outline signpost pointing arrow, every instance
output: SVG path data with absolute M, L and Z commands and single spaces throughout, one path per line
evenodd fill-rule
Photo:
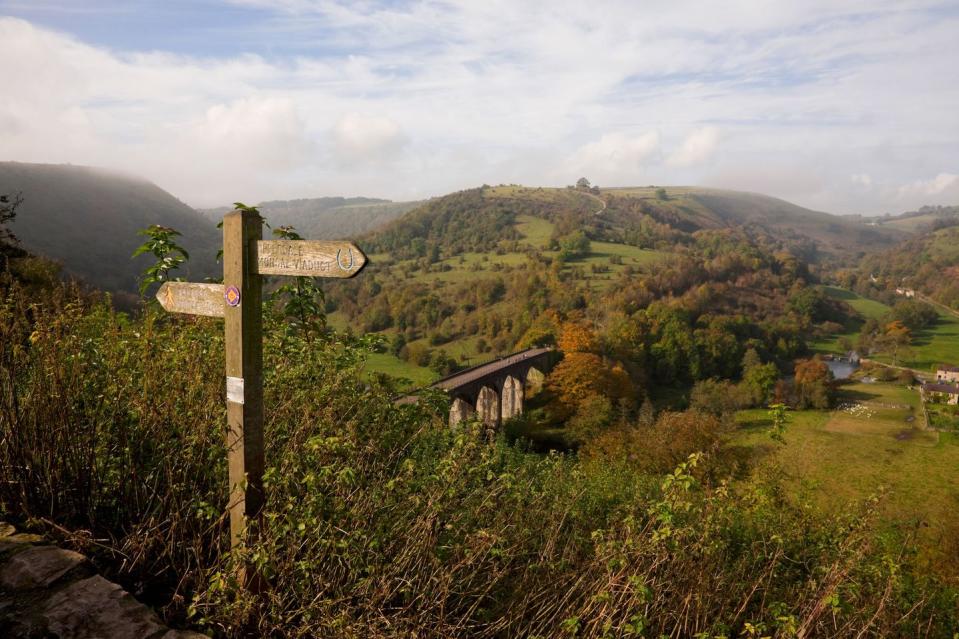
M 367 262 L 367 258 L 355 244 L 346 241 L 262 240 L 262 219 L 255 211 L 237 210 L 225 215 L 223 225 L 223 284 L 165 282 L 155 295 L 162 307 L 170 312 L 219 317 L 225 319 L 227 434 L 230 498 L 228 507 L 230 515 L 231 545 L 241 544 L 245 537 L 246 521 L 259 516 L 264 501 L 262 479 L 265 464 L 263 452 L 262 322 L 261 312 L 263 275 L 307 276 L 331 278 L 347 278 L 355 276 Z
M 190 314 L 221 318 L 224 317 L 224 286 L 220 284 L 215 284 L 180 282 L 164 282 L 157 292 L 156 298 L 164 309 L 169 312 Z
M 261 275 L 277 275 L 351 278 L 362 269 L 366 262 L 366 256 L 352 242 L 330 241 L 316 241 L 262 240 L 257 243 L 257 273 Z

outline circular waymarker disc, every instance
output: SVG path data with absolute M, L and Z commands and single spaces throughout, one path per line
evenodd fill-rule
M 224 293 L 224 296 L 226 304 L 231 307 L 235 307 L 239 305 L 241 300 L 240 290 L 235 286 L 232 285 L 227 287 Z

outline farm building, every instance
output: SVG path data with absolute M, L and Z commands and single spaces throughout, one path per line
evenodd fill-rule
M 920 391 L 923 401 L 937 403 L 943 403 L 955 405 L 959 405 L 959 385 L 943 383 L 927 383 L 920 386 Z
M 943 383 L 955 383 L 959 382 L 959 367 L 948 365 L 941 365 L 937 367 L 936 376 L 938 382 Z

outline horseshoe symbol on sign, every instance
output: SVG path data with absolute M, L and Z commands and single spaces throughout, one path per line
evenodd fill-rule
M 349 261 L 347 265 L 344 265 L 340 258 L 341 249 L 337 249 L 336 261 L 338 265 L 341 269 L 345 271 L 349 271 L 353 269 L 354 265 L 354 258 L 351 247 L 348 251 Z

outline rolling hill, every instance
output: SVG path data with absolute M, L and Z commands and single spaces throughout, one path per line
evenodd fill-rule
M 892 228 L 911 234 L 923 234 L 947 226 L 954 225 L 959 219 L 959 206 L 924 206 L 917 210 L 906 212 L 895 216 L 889 215 L 864 219 L 868 224 L 886 229 Z
M 457 258 L 438 279 L 450 279 L 458 272 L 494 252 L 499 262 L 522 259 L 525 251 L 557 251 L 557 240 L 581 231 L 595 244 L 593 253 L 565 266 L 588 271 L 587 284 L 592 290 L 623 270 L 623 251 L 671 252 L 694 243 L 697 231 L 735 230 L 771 247 L 778 246 L 809 262 L 828 256 L 853 256 L 890 247 L 905 236 L 902 231 L 805 209 L 782 200 L 758 194 L 689 187 L 606 188 L 598 193 L 569 188 L 540 188 L 511 185 L 468 190 L 421 202 L 397 202 L 363 197 L 345 198 L 335 197 L 263 202 L 259 207 L 272 225 L 295 225 L 305 238 L 360 237 L 366 249 L 394 262 L 426 258 L 433 262 Z M 145 179 L 89 167 L 0 162 L 0 192 L 21 192 L 25 200 L 12 227 L 27 249 L 63 263 L 66 271 L 110 292 L 135 292 L 137 278 L 148 258 L 129 259 L 139 240 L 138 231 L 154 223 L 179 229 L 192 258 L 183 276 L 196 280 L 218 274 L 214 258 L 220 239 L 214 224 L 229 206 L 198 212 Z
M 313 239 L 344 239 L 375 229 L 399 217 L 422 203 L 420 202 L 394 202 L 389 200 L 361 197 L 324 197 L 303 199 L 264 201 L 255 206 L 272 226 L 290 225 L 295 227 L 302 236 Z M 232 206 L 223 206 L 210 209 L 199 209 L 200 213 L 212 220 L 219 221 L 224 214 L 232 210 Z
M 709 188 L 687 187 L 603 189 L 601 194 L 609 203 L 605 215 L 625 227 L 646 216 L 686 231 L 715 228 L 738 228 L 755 235 L 765 235 L 788 246 L 810 262 L 827 257 L 854 257 L 865 252 L 891 247 L 907 235 L 899 229 L 872 226 L 862 221 L 811 210 L 780 199 L 761 194 Z
M 870 255 L 861 261 L 856 271 L 848 274 L 850 281 L 844 283 L 850 287 L 856 287 L 861 293 L 877 299 L 894 297 L 897 289 L 913 289 L 920 295 L 925 295 L 937 302 L 953 309 L 959 309 L 959 227 L 956 220 L 951 220 L 952 225 L 919 234 L 893 248 Z
M 391 223 L 357 240 L 371 254 L 371 266 L 363 278 L 327 287 L 331 323 L 341 328 L 382 333 L 400 360 L 376 362 L 376 368 L 420 380 L 429 375 L 422 367 L 429 364 L 435 375 L 449 369 L 451 359 L 460 366 L 505 353 L 524 344 L 539 318 L 556 313 L 563 317 L 633 315 L 637 326 L 648 322 L 653 332 L 668 329 L 655 304 L 664 303 L 681 315 L 673 326 L 683 326 L 684 340 L 708 339 L 711 322 L 760 327 L 746 338 L 769 345 L 769 356 L 785 360 L 805 351 L 803 334 L 812 334 L 816 325 L 841 312 L 825 299 L 812 303 L 821 310 L 793 314 L 790 299 L 814 281 L 805 264 L 815 260 L 894 245 L 899 234 L 870 228 L 861 223 L 811 211 L 764 195 L 679 187 L 599 190 L 489 185 L 433 199 Z M 671 346 L 647 344 L 648 353 Z M 695 378 L 700 372 L 680 372 L 680 377 Z M 673 373 L 656 371 L 661 380 Z
M 62 263 L 66 272 L 109 292 L 134 293 L 137 289 L 137 277 L 149 260 L 146 255 L 131 261 L 130 255 L 143 240 L 136 233 L 154 223 L 172 227 L 183 233 L 182 243 L 192 256 L 183 275 L 196 281 L 214 275 L 219 271 L 214 258 L 220 241 L 220 231 L 193 209 L 157 186 L 143 179 L 91 167 L 3 162 L 0 166 L 0 193 L 21 193 L 24 201 L 10 227 L 27 250 Z
M 221 268 L 214 259 L 221 242 L 221 233 L 215 226 L 231 206 L 197 211 L 154 184 L 138 177 L 92 167 L 11 162 L 0 162 L 0 193 L 21 193 L 24 200 L 11 227 L 26 250 L 62 263 L 66 273 L 104 290 L 123 296 L 136 293 L 138 276 L 151 259 L 147 256 L 129 257 L 144 239 L 136 233 L 154 223 L 174 228 L 182 234 L 181 241 L 192 257 L 178 275 L 196 281 L 219 275 Z M 369 198 L 329 198 L 263 202 L 261 210 L 273 226 L 294 224 L 304 237 L 322 239 L 346 237 L 369 231 L 400 216 L 419 203 L 399 203 Z

